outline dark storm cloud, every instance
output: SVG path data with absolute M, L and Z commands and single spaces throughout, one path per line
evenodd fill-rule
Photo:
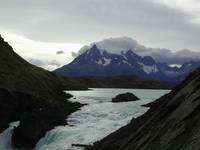
M 138 50 L 137 53 L 138 54 L 142 56 L 152 56 L 156 61 L 161 62 L 165 62 L 169 64 L 175 64 L 180 65 L 187 62 L 192 61 L 200 61 L 200 52 L 196 52 L 189 50 L 183 50 L 175 52 L 172 51 L 167 49 L 154 49 L 148 48 L 143 51 L 143 52 Z
M 200 45 L 200 40 L 198 36 L 200 32 L 200 27 L 190 22 L 191 16 L 177 9 L 170 8 L 160 3 L 156 3 L 155 0 L 76 0 L 43 0 L 45 1 L 37 0 L 7 0 L 1 2 L 0 9 L 1 29 L 5 29 L 20 34 L 24 35 L 29 38 L 39 41 L 56 42 L 73 42 L 82 43 L 94 41 L 109 37 L 113 37 L 125 35 L 146 43 L 151 46 L 155 46 L 180 49 L 186 48 L 190 48 L 198 50 Z

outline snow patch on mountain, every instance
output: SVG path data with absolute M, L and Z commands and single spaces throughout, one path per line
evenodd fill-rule
M 104 58 L 105 63 L 103 64 L 105 65 L 109 65 L 111 63 L 111 59 L 108 59 Z
M 97 64 L 105 66 L 109 65 L 111 63 L 111 59 L 103 58 L 97 61 L 95 61 Z
M 150 66 L 146 65 L 142 63 L 137 63 L 142 66 L 143 71 L 147 73 L 147 74 L 154 73 L 158 72 L 159 71 L 156 65 Z
M 130 66 L 132 65 L 125 60 L 121 61 L 125 64 L 128 64 Z

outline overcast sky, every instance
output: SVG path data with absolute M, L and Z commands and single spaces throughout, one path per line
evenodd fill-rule
M 139 43 L 148 47 L 165 48 L 175 51 L 185 49 L 189 49 L 196 52 L 200 51 L 200 0 L 0 0 L 0 33 L 5 39 L 11 43 L 15 50 L 18 53 L 33 63 L 48 69 L 54 69 L 54 68 L 69 62 L 72 60 L 71 52 L 76 52 L 84 45 L 110 37 L 115 37 L 128 36 L 138 41 Z

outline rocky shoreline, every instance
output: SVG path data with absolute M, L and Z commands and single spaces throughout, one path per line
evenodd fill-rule
M 12 137 L 12 141 L 13 147 L 18 148 L 25 148 L 29 149 L 34 147 L 37 142 L 44 136 L 46 132 L 52 129 L 58 125 L 63 125 L 67 124 L 66 120 L 67 116 L 76 111 L 82 106 L 82 104 L 65 101 L 57 103 L 50 103 L 45 100 L 41 98 L 37 98 L 31 95 L 19 92 L 12 92 L 5 89 L 0 89 L 0 117 L 4 119 L 0 123 L 0 130 L 2 131 L 7 128 L 9 123 L 15 121 L 20 120 L 20 125 L 14 129 Z

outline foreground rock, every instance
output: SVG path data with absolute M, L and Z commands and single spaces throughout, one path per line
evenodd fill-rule
M 9 123 L 15 121 L 20 121 L 19 127 L 15 128 L 12 137 L 12 143 L 14 147 L 21 148 L 29 149 L 33 148 L 39 139 L 44 136 L 47 131 L 51 129 L 55 126 L 65 124 L 65 120 L 69 114 L 77 110 L 82 105 L 78 103 L 73 103 L 66 100 L 72 96 L 64 93 L 63 90 L 67 90 L 77 88 L 82 86 L 77 83 L 73 85 L 74 81 L 65 79 L 57 76 L 51 72 L 35 66 L 29 63 L 16 54 L 10 45 L 0 36 L 0 102 L 0 132 L 7 128 Z
M 116 97 L 112 99 L 112 102 L 116 103 L 120 102 L 124 102 L 135 101 L 139 100 L 139 98 L 133 94 L 131 93 L 123 93 L 125 94 L 120 94 L 116 96 Z
M 46 132 L 54 127 L 53 126 L 66 124 L 65 120 L 68 115 L 73 112 L 77 110 L 82 105 L 78 103 L 63 102 L 55 103 L 50 103 L 43 99 L 39 98 L 20 92 L 12 92 L 5 89 L 0 88 L 0 119 L 1 117 L 0 130 L 7 128 L 8 121 L 9 122 L 20 120 L 20 125 L 14 129 L 14 132 L 12 136 L 12 143 L 14 147 L 19 148 L 27 148 L 25 149 L 33 148 L 40 138 L 44 136 Z
M 193 73 L 183 82 L 168 94 L 164 96 L 152 103 L 148 105 L 150 108 L 148 112 L 141 116 L 131 121 L 131 123 L 115 132 L 111 134 L 102 140 L 96 143 L 91 147 L 87 149 L 92 150 L 199 150 L 200 146 L 200 82 L 200 69 Z

